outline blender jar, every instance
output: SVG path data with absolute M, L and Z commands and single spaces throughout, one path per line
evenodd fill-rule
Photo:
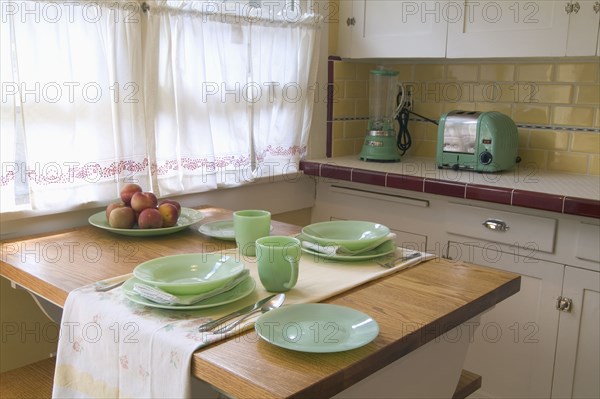
M 397 78 L 398 72 L 384 69 L 370 70 L 369 93 L 369 130 L 374 131 L 389 131 L 394 129 L 393 120 L 393 116 L 396 105 Z

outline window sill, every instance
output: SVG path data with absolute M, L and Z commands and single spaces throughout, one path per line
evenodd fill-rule
M 197 207 L 203 205 L 217 205 L 221 207 L 235 210 L 247 208 L 266 209 L 274 213 L 279 213 L 312 207 L 314 200 L 315 186 L 313 178 L 297 172 L 284 175 L 260 178 L 248 183 L 235 187 L 221 188 L 204 192 L 168 197 L 180 202 L 184 207 Z M 89 216 L 102 210 L 107 204 L 90 203 L 76 208 L 58 212 L 44 211 L 46 212 L 27 210 L 4 213 L 0 215 L 0 239 L 3 240 L 28 235 L 38 234 L 86 225 Z

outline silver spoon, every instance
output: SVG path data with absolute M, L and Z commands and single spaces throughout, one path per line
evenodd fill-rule
M 276 295 L 270 300 L 264 304 L 260 308 L 253 310 L 234 322 L 226 325 L 212 332 L 212 334 L 220 334 L 225 333 L 230 331 L 246 319 L 251 315 L 259 311 L 265 313 L 269 311 L 280 307 L 283 303 L 285 299 L 285 294 L 281 293 Z

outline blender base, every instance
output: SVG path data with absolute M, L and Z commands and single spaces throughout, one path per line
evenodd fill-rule
M 377 136 L 367 135 L 364 142 L 362 149 L 359 155 L 359 158 L 364 161 L 373 162 L 400 162 L 400 157 L 396 145 L 396 141 L 395 137 L 390 135 L 382 136 Z

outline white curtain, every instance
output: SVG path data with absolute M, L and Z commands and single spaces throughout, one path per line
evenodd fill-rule
M 161 192 L 172 193 L 241 184 L 257 177 L 278 175 L 297 171 L 300 158 L 305 155 L 314 101 L 319 37 L 319 17 L 312 15 L 275 14 L 268 11 L 285 9 L 284 2 L 269 1 L 269 8 L 252 8 L 249 2 L 155 1 L 150 3 L 146 65 L 156 65 L 157 70 L 149 74 L 148 107 L 154 130 L 157 178 Z
M 116 198 L 121 185 L 126 182 L 136 182 L 162 196 L 203 191 L 242 184 L 263 176 L 271 176 L 297 171 L 299 160 L 306 150 L 314 100 L 319 34 L 319 18 L 309 15 L 301 18 L 269 14 L 259 7 L 262 1 L 148 1 L 149 9 L 143 13 L 137 1 L 103 2 L 83 0 L 77 2 L 15 1 L 16 11 L 2 14 L 9 23 L 2 23 L 2 173 L 0 180 L 2 191 L 2 212 L 16 207 L 20 190 L 26 190 L 31 209 L 59 211 L 88 203 L 105 203 Z M 6 96 L 5 83 L 15 92 Z
M 201 3 L 192 1 L 157 1 L 151 3 L 148 18 L 147 66 L 148 102 L 148 125 L 152 132 L 149 136 L 153 138 L 156 169 L 155 177 L 161 194 L 204 191 L 222 186 L 240 185 L 250 173 L 250 107 L 241 97 L 242 88 L 247 80 L 248 51 L 247 47 L 248 25 L 221 22 L 217 17 L 205 16 L 192 12 Z
M 140 15 L 134 16 L 131 11 L 121 7 L 104 7 L 102 2 L 71 2 L 67 4 L 25 1 L 12 2 L 14 12 L 4 14 L 2 41 L 6 40 L 5 31 L 9 34 L 15 49 L 12 54 L 2 54 L 3 86 L 17 89 L 11 100 L 22 116 L 22 134 L 18 123 L 5 124 L 3 115 L 2 147 L 12 141 L 7 138 L 22 135 L 24 147 L 23 159 L 19 160 L 12 150 L 5 155 L 3 147 L 3 162 L 13 159 L 20 168 L 17 184 L 26 179 L 29 189 L 29 200 L 33 209 L 63 210 L 82 204 L 106 201 L 117 197 L 119 188 L 117 182 L 125 180 L 136 181 L 145 187 L 150 188 L 145 131 L 142 76 Z M 12 70 L 5 75 L 4 65 L 12 65 Z M 6 107 L 3 97 L 3 114 Z
M 276 20 L 256 23 L 252 25 L 251 34 L 252 69 L 251 79 L 257 87 L 263 88 L 254 106 L 253 135 L 258 167 L 254 171 L 255 176 L 274 175 L 297 171 L 300 158 L 305 154 L 316 91 L 316 82 L 319 36 L 320 32 L 315 23 L 315 16 L 309 15 L 292 24 Z

